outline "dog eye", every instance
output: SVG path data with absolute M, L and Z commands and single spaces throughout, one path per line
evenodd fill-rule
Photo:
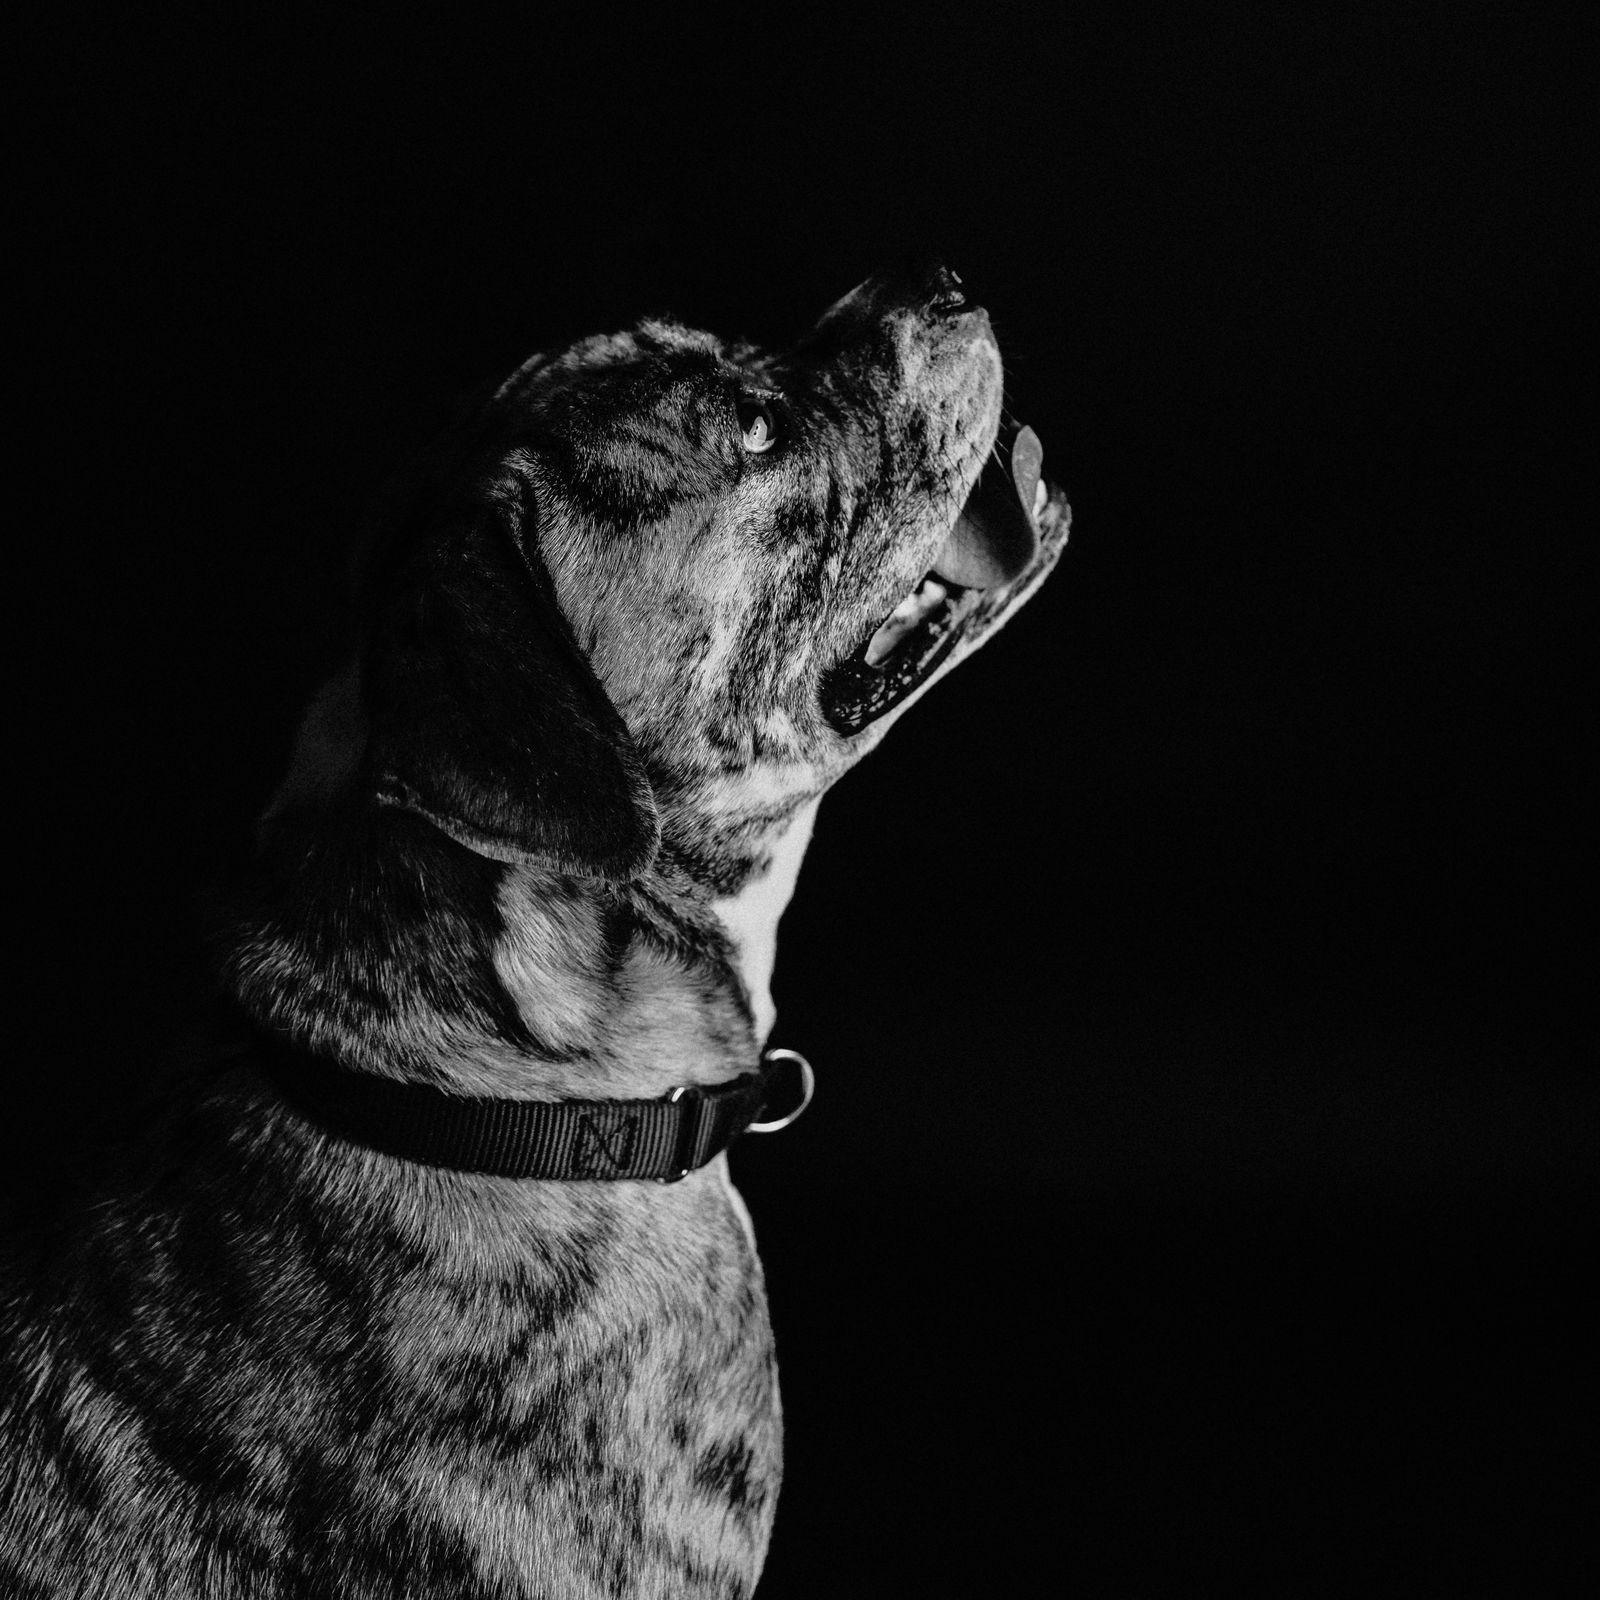
M 777 420 L 772 408 L 763 401 L 746 397 L 737 403 L 736 411 L 744 448 L 751 453 L 759 454 L 770 450 L 777 441 Z

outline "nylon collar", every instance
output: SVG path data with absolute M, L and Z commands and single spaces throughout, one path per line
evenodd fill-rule
M 682 1086 L 657 1099 L 531 1101 L 460 1095 L 349 1070 L 258 1030 L 254 1058 L 292 1108 L 333 1136 L 399 1158 L 444 1168 L 512 1178 L 595 1181 L 637 1179 L 674 1182 L 709 1162 L 744 1131 L 775 1132 L 796 1119 L 810 1102 L 814 1080 L 809 1063 L 794 1050 L 767 1049 L 757 1070 L 716 1086 Z

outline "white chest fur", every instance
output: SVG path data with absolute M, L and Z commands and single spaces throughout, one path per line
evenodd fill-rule
M 766 1042 L 776 1016 L 770 986 L 776 951 L 778 923 L 791 898 L 803 856 L 811 838 L 820 795 L 795 814 L 774 847 L 768 869 L 750 880 L 738 894 L 713 902 L 713 909 L 733 940 L 739 973 L 745 986 L 755 1021 L 758 1041 Z

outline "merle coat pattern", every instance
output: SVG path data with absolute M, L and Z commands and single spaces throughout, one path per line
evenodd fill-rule
M 364 568 L 361 644 L 348 670 L 317 697 L 218 934 L 224 993 L 255 1022 L 356 1070 L 500 1097 L 647 1097 L 748 1072 L 769 1029 L 772 946 L 819 796 L 931 682 L 981 643 L 1042 580 L 1066 539 L 1067 505 L 1053 488 L 1036 500 L 1039 547 L 1019 574 L 966 596 L 955 644 L 891 705 L 844 732 L 825 715 L 826 672 L 853 653 L 934 564 L 1000 430 L 1002 369 L 987 319 L 942 274 L 912 283 L 874 280 L 837 304 L 796 348 L 773 356 L 658 320 L 526 364 L 428 460 Z M 679 1183 L 514 1181 L 412 1164 L 329 1138 L 282 1105 L 226 1022 L 203 1058 L 175 1079 L 117 1175 L 42 1263 L 18 1274 L 0 1312 L 0 1586 L 8 1595 L 66 1597 L 745 1596 L 761 1571 L 780 1479 L 780 1408 L 761 1270 L 722 1156 Z

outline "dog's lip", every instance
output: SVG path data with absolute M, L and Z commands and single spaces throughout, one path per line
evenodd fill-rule
M 1002 589 L 1022 575 L 1036 560 L 1039 548 L 1037 518 L 1041 505 L 1043 446 L 1031 426 L 1013 424 L 1003 429 L 947 539 L 918 585 L 905 596 L 869 639 L 862 655 L 866 666 L 876 666 L 890 655 L 902 638 L 933 616 L 943 602 L 958 610 L 967 592 Z
M 959 640 L 984 601 L 1002 604 L 1005 591 L 1036 565 L 1041 547 L 1037 519 L 1046 493 L 1042 478 L 1042 445 L 1031 427 L 1013 426 L 1004 430 L 930 570 L 854 652 L 831 669 L 824 683 L 824 714 L 836 731 L 848 736 L 885 714 L 931 676 Z

